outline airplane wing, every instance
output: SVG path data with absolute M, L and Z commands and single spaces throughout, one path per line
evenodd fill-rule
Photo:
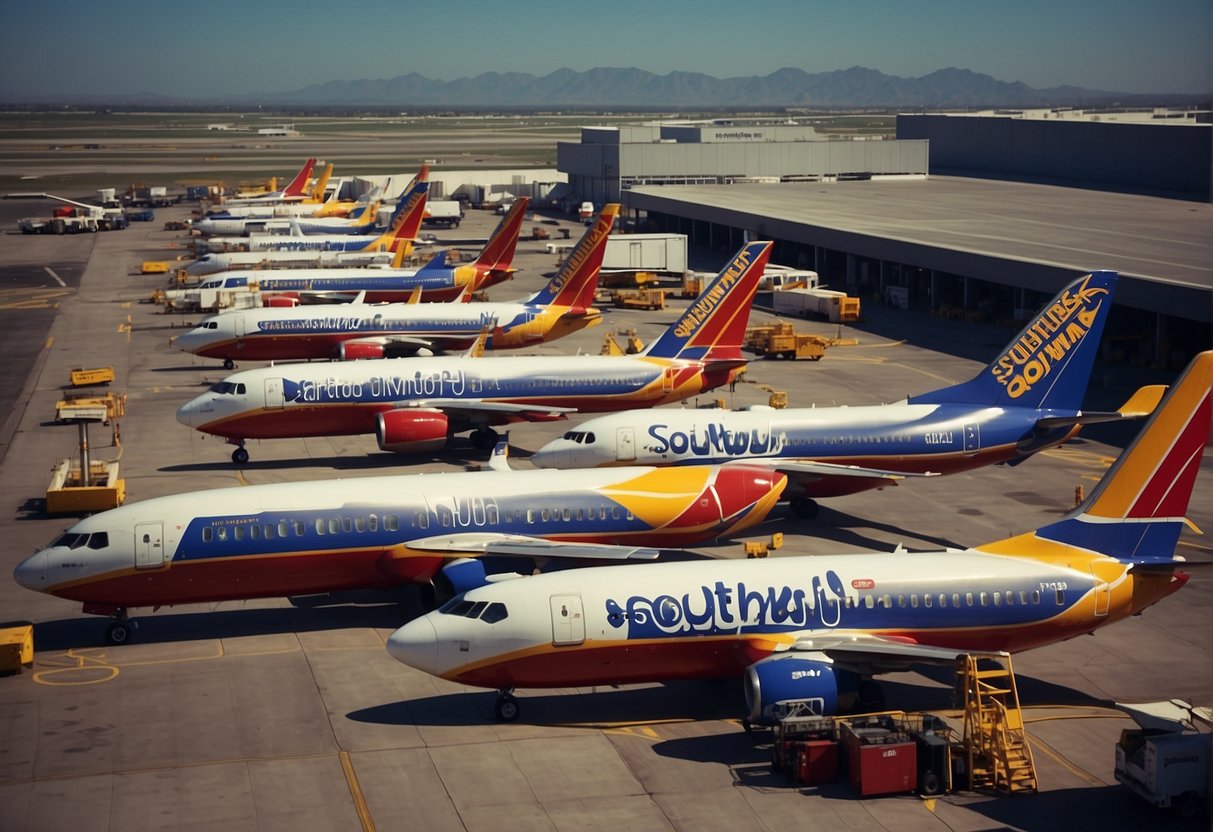
M 834 661 L 835 665 L 863 675 L 901 671 L 916 663 L 952 665 L 963 655 L 1006 656 L 1006 652 L 941 647 L 890 637 L 857 632 L 853 633 L 843 631 L 804 637 L 782 648 L 777 648 L 777 652 L 820 653 Z
M 651 548 L 580 542 L 562 542 L 527 536 L 485 533 L 460 533 L 411 540 L 408 544 L 408 549 L 455 555 L 460 553 L 498 556 L 588 559 L 601 560 L 656 560 L 659 556 L 659 550 Z
M 731 461 L 725 464 L 770 467 L 786 475 L 792 483 L 804 486 L 835 478 L 841 478 L 878 481 L 873 487 L 881 487 L 898 484 L 900 480 L 909 477 L 930 477 L 939 476 L 938 472 L 907 472 L 887 470 L 855 465 L 844 465 L 811 459 L 783 458 L 748 458 Z

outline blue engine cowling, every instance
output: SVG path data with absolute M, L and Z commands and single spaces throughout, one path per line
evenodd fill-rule
M 839 713 L 839 694 L 854 692 L 857 677 L 852 673 L 835 669 L 831 662 L 792 655 L 780 655 L 761 660 L 746 669 L 744 687 L 750 722 L 756 724 L 772 724 L 777 721 L 779 714 L 776 706 L 790 700 L 808 700 L 811 710 L 818 715 L 827 716 Z

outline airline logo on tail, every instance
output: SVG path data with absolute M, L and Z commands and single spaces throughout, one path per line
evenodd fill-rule
M 1037 384 L 1048 378 L 1054 366 L 1064 361 L 1069 353 L 1077 347 L 1090 332 L 1103 304 L 1110 301 L 1108 289 L 1090 285 L 1092 276 L 1088 275 L 1079 287 L 1067 290 L 1026 329 L 1018 340 L 990 368 L 996 380 L 1006 388 L 1007 394 L 1011 399 L 1016 399 L 1028 392 Z
M 645 354 L 656 357 L 673 357 L 708 360 L 735 360 L 740 358 L 740 348 L 757 284 L 768 259 L 772 242 L 751 242 L 742 247 L 733 260 L 712 282 L 670 329 L 651 345 Z

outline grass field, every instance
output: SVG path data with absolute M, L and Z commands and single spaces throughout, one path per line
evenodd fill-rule
M 334 163 L 336 175 L 357 175 L 413 169 L 428 159 L 434 169 L 555 167 L 558 141 L 578 141 L 582 126 L 641 124 L 661 118 L 660 114 L 527 114 L 484 116 L 287 116 L 252 113 L 123 113 L 48 112 L 42 113 L 0 113 L 0 193 L 44 191 L 86 194 L 99 188 L 144 185 L 238 184 L 260 182 L 271 176 L 290 176 L 309 155 Z M 808 115 L 796 121 L 810 125 L 826 136 L 892 135 L 896 118 L 890 114 Z M 285 137 L 259 136 L 258 128 L 290 126 L 300 135 Z M 229 125 L 229 130 L 209 129 L 210 125 Z M 678 120 L 694 118 L 680 113 Z

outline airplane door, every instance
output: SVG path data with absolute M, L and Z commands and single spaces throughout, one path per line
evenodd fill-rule
M 585 636 L 585 627 L 581 595 L 553 595 L 550 599 L 553 627 L 553 646 L 569 646 L 583 643 Z
M 1094 616 L 1107 616 L 1110 604 L 1110 588 L 1108 582 L 1097 573 L 1095 564 L 1093 562 L 1091 569 L 1094 580 Z
M 668 368 L 663 371 L 662 383 L 663 381 L 663 392 L 669 393 L 674 389 L 677 372 L 676 368 Z
M 264 380 L 265 407 L 270 408 L 280 409 L 284 407 L 283 383 L 281 378 L 269 378 Z
M 136 525 L 134 530 L 135 544 L 135 565 L 137 569 L 147 569 L 163 567 L 165 560 L 163 538 L 163 525 L 159 523 L 141 523 Z
M 246 335 L 244 315 L 240 313 L 234 313 L 233 323 L 234 323 L 235 336 L 242 339 Z
M 975 423 L 964 424 L 963 433 L 964 453 L 969 454 L 976 454 L 980 448 L 980 425 Z
M 617 429 L 616 446 L 616 457 L 618 461 L 631 461 L 636 459 L 634 427 L 621 427 Z

